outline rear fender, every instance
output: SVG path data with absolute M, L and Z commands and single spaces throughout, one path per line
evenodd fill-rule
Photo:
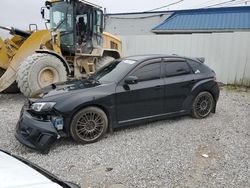
M 45 45 L 51 39 L 51 35 L 49 30 L 40 30 L 42 31 L 33 32 L 30 37 L 25 40 L 25 41 L 18 50 L 13 58 L 10 63 L 8 67 L 8 68 L 4 74 L 0 79 L 0 92 L 1 92 L 8 88 L 11 84 L 15 82 L 16 78 L 16 73 L 21 62 L 22 62 L 29 56 L 36 52 L 36 50 L 40 49 L 40 48 L 42 44 Z
M 206 80 L 202 80 L 197 83 L 193 86 L 189 96 L 186 99 L 183 104 L 183 108 L 189 111 L 190 110 L 192 109 L 192 105 L 195 98 L 199 93 L 203 91 L 207 91 L 211 93 L 214 96 L 215 95 L 212 90 L 212 89 L 215 85 L 216 84 L 213 79 L 204 79 Z

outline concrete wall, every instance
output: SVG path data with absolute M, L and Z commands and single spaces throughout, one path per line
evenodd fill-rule
M 115 35 L 153 35 L 155 34 L 151 32 L 152 29 L 165 20 L 173 13 L 171 12 L 167 12 L 163 13 L 154 13 L 136 14 L 132 14 L 118 15 L 120 14 L 114 15 L 110 15 L 106 16 L 106 26 L 105 31 L 106 31 Z
M 185 56 L 198 57 L 206 57 L 206 64 L 216 71 L 217 75 L 219 81 L 228 84 L 234 84 L 241 85 L 250 86 L 250 32 L 236 32 L 234 33 L 221 33 L 205 34 L 161 35 L 154 35 L 120 36 L 123 42 L 123 55 L 126 56 L 140 54 L 151 53 L 176 54 Z

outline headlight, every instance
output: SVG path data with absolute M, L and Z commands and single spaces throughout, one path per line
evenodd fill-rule
M 49 111 L 54 107 L 56 103 L 54 102 L 44 102 L 40 103 L 34 103 L 31 105 L 31 109 L 37 112 L 48 111 Z

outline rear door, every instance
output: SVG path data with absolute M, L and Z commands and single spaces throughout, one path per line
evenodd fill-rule
M 194 79 L 193 73 L 190 66 L 188 64 L 185 59 L 164 59 L 164 68 L 165 74 L 164 72 L 165 93 L 165 113 L 169 113 L 182 111 L 183 109 L 183 104 L 185 100 L 189 95 L 193 86 L 196 82 Z
M 143 63 L 129 74 L 128 76 L 135 76 L 139 79 L 137 84 L 126 85 L 123 81 L 117 88 L 116 100 L 117 108 L 117 118 L 120 123 L 126 123 L 132 121 L 146 118 L 160 114 L 164 113 L 164 81 L 162 77 L 161 67 L 162 65 L 162 59 L 155 59 L 153 60 L 147 61 Z

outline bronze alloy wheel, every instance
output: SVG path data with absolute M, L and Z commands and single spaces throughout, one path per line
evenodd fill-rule
M 74 139 L 78 142 L 85 143 L 92 143 L 97 141 L 102 138 L 105 134 L 107 130 L 108 124 L 108 120 L 106 115 L 101 109 L 94 107 L 89 107 L 85 109 L 84 109 L 77 113 L 73 119 L 71 126 L 71 134 Z
M 201 92 L 195 99 L 193 105 L 193 116 L 196 118 L 201 119 L 207 117 L 211 112 L 214 106 L 214 100 L 212 95 L 208 92 Z

